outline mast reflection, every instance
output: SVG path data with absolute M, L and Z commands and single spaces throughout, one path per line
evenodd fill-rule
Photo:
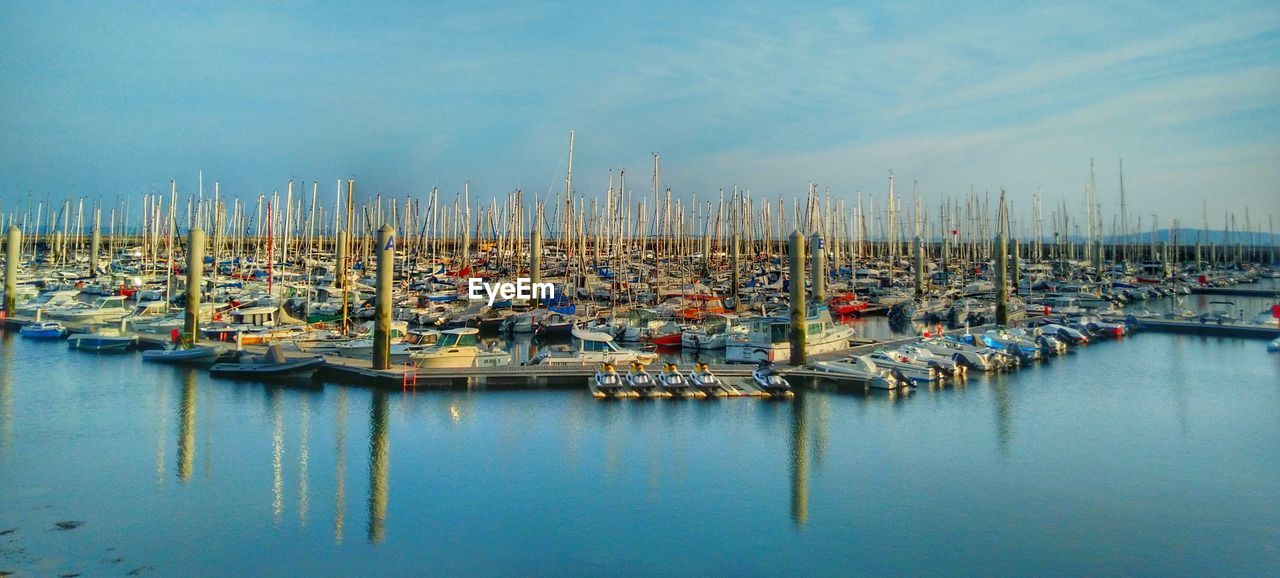
M 303 395 L 300 400 L 299 455 L 298 508 L 298 515 L 301 526 L 306 527 L 309 505 L 309 439 L 310 405 L 309 396 Z

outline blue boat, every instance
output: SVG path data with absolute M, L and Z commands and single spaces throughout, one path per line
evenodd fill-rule
M 20 329 L 20 335 L 26 338 L 35 339 L 60 339 L 65 335 L 66 330 L 60 323 L 52 321 L 39 321 L 25 326 Z

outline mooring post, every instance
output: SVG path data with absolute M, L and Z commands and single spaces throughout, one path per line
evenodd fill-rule
M 8 230 L 4 287 L 5 291 L 4 302 L 4 310 L 7 316 L 13 316 L 16 303 L 16 295 L 17 271 L 20 255 L 22 231 L 15 225 L 11 224 Z
M 203 268 L 205 237 L 204 231 L 198 227 L 194 227 L 189 230 L 187 252 L 186 303 L 184 317 L 184 342 L 195 343 L 198 339 L 198 329 L 201 295 L 201 286 L 203 275 Z
M 375 310 L 375 322 L 372 365 L 374 370 L 385 370 L 390 368 L 389 347 L 390 349 L 392 304 L 394 256 L 395 235 L 393 227 L 389 224 L 384 224 L 378 231 L 377 237 L 378 241 L 377 280 Z
M 806 363 L 806 302 L 805 273 L 805 236 L 797 229 L 790 235 L 790 346 L 791 350 L 790 359 L 790 365 L 802 365 Z
M 825 303 L 825 285 L 826 281 L 825 264 L 825 244 L 824 239 L 817 231 L 812 236 L 810 249 L 811 253 L 811 266 L 813 275 L 812 284 L 812 300 L 818 305 Z
M 915 236 L 913 245 L 914 291 L 917 299 L 923 301 L 924 297 L 924 261 L 923 240 L 921 236 Z

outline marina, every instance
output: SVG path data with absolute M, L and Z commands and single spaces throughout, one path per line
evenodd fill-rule
M 0 578 L 108 576 L 1278 576 L 1280 571 L 1280 247 L 1277 181 L 1280 9 L 1267 3 L 1188 4 L 698 3 L 161 3 L 5 3 L 0 16 L 0 382 Z

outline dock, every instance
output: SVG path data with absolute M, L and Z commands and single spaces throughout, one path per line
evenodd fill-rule
M 1233 286 L 1229 287 L 1191 287 L 1189 291 L 1193 294 L 1210 295 L 1237 296 L 1280 299 L 1280 291 L 1269 289 L 1262 289 L 1246 288 L 1238 286 Z
M 1137 331 L 1143 331 L 1254 339 L 1274 339 L 1280 336 L 1280 326 L 1242 323 L 1221 323 L 1211 320 L 1204 321 L 1196 320 L 1179 320 L 1144 318 L 1127 319 L 1126 317 L 1111 315 L 1102 319 L 1113 322 L 1130 322 Z

